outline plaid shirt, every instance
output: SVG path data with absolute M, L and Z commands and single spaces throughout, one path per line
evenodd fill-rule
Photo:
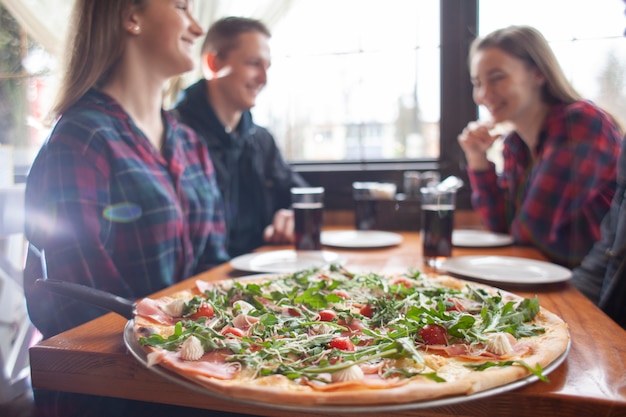
M 580 101 L 569 105 L 559 104 L 552 106 L 540 132 L 538 144 L 532 155 L 530 150 L 515 131 L 505 138 L 503 151 L 504 161 L 503 175 L 497 177 L 494 167 L 486 171 L 469 171 L 469 177 L 472 188 L 472 203 L 481 216 L 486 227 L 492 231 L 511 234 L 517 243 L 534 245 L 553 261 L 571 267 L 578 265 L 600 235 L 600 224 L 609 207 L 616 188 L 616 166 L 621 138 L 618 129 L 608 116 L 590 102 Z
M 72 108 L 61 117 L 36 159 L 27 180 L 26 197 L 26 235 L 30 243 L 45 251 L 49 278 L 80 283 L 132 299 L 148 295 L 227 260 L 222 202 L 207 149 L 189 129 L 177 123 L 171 115 L 164 112 L 165 132 L 162 153 L 157 151 L 116 101 L 101 92 L 92 89 Z M 38 276 L 25 273 L 25 286 L 31 320 L 46 336 L 72 327 L 104 312 L 39 291 L 28 284 Z M 27 271 L 37 271 L 36 259 L 28 256 Z

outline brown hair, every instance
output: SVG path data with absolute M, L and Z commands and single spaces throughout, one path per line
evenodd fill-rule
M 126 13 L 133 7 L 142 8 L 147 0 L 76 0 L 71 17 L 70 29 L 68 33 L 65 66 L 60 86 L 50 117 L 55 118 L 62 114 L 86 93 L 92 86 L 100 87 L 108 81 L 123 53 L 126 43 L 126 37 L 123 27 L 123 20 Z
M 227 54 L 238 46 L 238 36 L 243 33 L 256 31 L 265 35 L 269 38 L 271 34 L 265 24 L 258 20 L 244 17 L 226 17 L 215 22 L 209 29 L 205 37 L 201 50 L 203 55 L 208 53 L 213 54 L 221 58 L 225 58 Z
M 567 80 L 552 50 L 543 35 L 537 30 L 529 26 L 512 26 L 497 30 L 482 38 L 475 39 L 470 47 L 469 60 L 471 61 L 476 52 L 489 48 L 495 47 L 537 69 L 544 76 L 546 81 L 543 87 L 542 96 L 543 100 L 548 103 L 562 102 L 568 104 L 583 99 L 580 95 Z

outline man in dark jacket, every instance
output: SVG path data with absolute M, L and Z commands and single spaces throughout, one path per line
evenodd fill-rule
M 194 129 L 206 142 L 216 170 L 218 183 L 226 205 L 226 221 L 228 232 L 228 248 L 230 256 L 238 256 L 266 243 L 290 243 L 293 238 L 293 215 L 290 209 L 290 188 L 296 186 L 307 186 L 306 182 L 285 162 L 272 136 L 266 129 L 254 124 L 250 110 L 255 104 L 255 99 L 267 82 L 267 71 L 270 65 L 269 31 L 263 23 L 257 20 L 237 17 L 228 17 L 215 22 L 208 31 L 202 49 L 202 63 L 208 79 L 202 79 L 185 90 L 183 97 L 173 112 L 180 120 Z

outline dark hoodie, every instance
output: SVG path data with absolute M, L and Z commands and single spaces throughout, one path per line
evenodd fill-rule
M 254 124 L 250 111 L 244 112 L 235 131 L 229 133 L 218 119 L 207 98 L 207 81 L 203 79 L 186 89 L 183 97 L 173 112 L 178 119 L 192 128 L 201 136 L 208 147 L 216 172 L 218 184 L 224 200 L 226 209 L 227 240 L 229 256 L 233 257 L 249 252 L 263 244 L 263 232 L 266 226 L 272 223 L 274 213 L 280 209 L 290 207 L 290 187 L 307 186 L 303 178 L 292 170 L 282 157 L 271 134 L 265 129 Z

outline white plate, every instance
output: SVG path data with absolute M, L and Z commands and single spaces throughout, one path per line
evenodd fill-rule
M 552 263 L 529 259 L 503 256 L 465 256 L 450 258 L 443 262 L 441 268 L 448 272 L 470 278 L 493 282 L 520 284 L 541 284 L 565 281 L 571 278 L 571 270 Z
M 459 229 L 461 230 L 453 230 L 452 237 L 452 242 L 454 246 L 469 247 L 491 247 L 506 246 L 513 243 L 513 239 L 511 235 L 493 233 L 488 231 L 467 229 L 467 230 Z
M 357 230 L 340 230 L 334 231 L 321 232 L 321 243 L 325 245 L 346 248 L 372 248 L 392 246 L 401 243 L 403 239 L 401 235 L 389 232 L 372 230 L 363 231 Z
M 346 260 L 336 253 L 327 251 L 308 251 L 281 250 L 277 251 L 262 252 L 246 254 L 235 258 L 230 261 L 231 266 L 236 269 L 246 271 L 264 273 L 290 273 L 305 269 L 327 265 L 333 263 L 342 263 Z

